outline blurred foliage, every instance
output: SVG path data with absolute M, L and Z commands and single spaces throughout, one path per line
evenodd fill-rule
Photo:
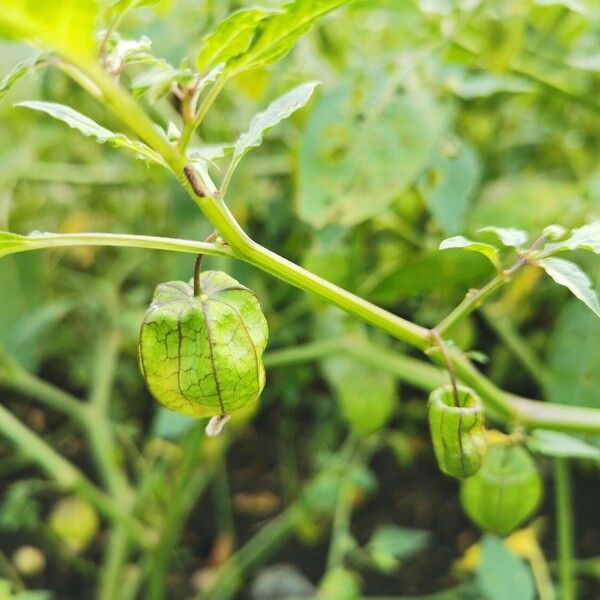
M 573 228 L 599 216 L 600 202 L 600 13 L 595 0 L 413 0 L 360 0 L 322 20 L 281 62 L 239 74 L 230 81 L 193 142 L 217 179 L 225 173 L 220 154 L 274 98 L 309 80 L 321 81 L 308 105 L 267 134 L 262 147 L 248 154 L 232 178 L 226 202 L 249 234 L 263 245 L 326 278 L 423 325 L 432 326 L 463 298 L 465 291 L 490 279 L 493 269 L 483 256 L 456 250 L 437 252 L 441 239 L 489 225 L 521 228 L 533 238 L 550 222 Z M 443 598 L 533 598 L 531 570 L 493 537 L 484 537 L 477 575 L 465 586 L 446 574 L 461 548 L 455 544 L 430 567 L 417 560 L 443 542 L 445 524 L 434 515 L 404 509 L 386 469 L 398 469 L 405 483 L 431 467 L 420 392 L 350 355 L 333 353 L 315 364 L 300 362 L 269 370 L 259 411 L 229 455 L 232 486 L 269 489 L 290 506 L 312 472 L 341 454 L 347 429 L 367 438 L 375 429 L 380 452 L 392 462 L 356 469 L 352 507 L 377 517 L 360 521 L 361 546 L 348 553 L 347 564 L 327 568 L 321 547 L 317 568 L 298 551 L 297 567 L 319 585 L 317 598 L 353 598 L 365 594 L 431 593 L 449 587 Z M 81 397 L 91 387 L 98 358 L 95 341 L 115 327 L 121 342 L 110 406 L 124 454 L 152 522 L 169 506 L 178 468 L 196 442 L 193 422 L 158 409 L 148 395 L 136 361 L 139 325 L 157 283 L 191 277 L 192 256 L 135 250 L 82 247 L 19 255 L 0 260 L 0 343 L 21 365 Z M 0 229 L 17 233 L 103 231 L 204 239 L 212 228 L 174 180 L 160 167 L 94 141 L 43 114 L 13 107 L 17 102 L 36 99 L 67 104 L 112 131 L 122 132 L 122 125 L 62 72 L 35 60 L 35 65 L 1 101 L 0 122 Z M 596 317 L 555 284 L 524 271 L 492 308 L 508 320 L 513 338 L 476 316 L 455 330 L 455 343 L 491 358 L 488 373 L 505 389 L 558 402 L 600 408 L 600 339 Z M 179 126 L 178 103 L 164 82 L 185 81 L 205 35 L 234 9 L 256 6 L 254 1 L 164 0 L 128 13 L 119 30 L 120 39 L 140 41 L 124 60 L 120 77 L 162 127 Z M 207 257 L 210 268 L 222 269 L 258 293 L 270 326 L 270 351 L 340 338 L 348 344 L 374 343 L 391 352 L 399 348 L 309 296 L 238 261 Z M 0 508 L 0 526 L 10 548 L 30 534 L 52 554 L 52 544 L 43 533 L 41 506 L 54 502 L 58 492 L 21 484 L 15 477 L 27 463 L 1 445 L 0 472 L 7 490 Z M 194 586 L 206 589 L 206 581 L 189 575 L 201 565 L 211 570 L 223 562 L 205 539 L 224 527 L 218 494 L 193 515 L 170 570 L 169 597 L 187 597 Z M 90 459 L 69 423 L 52 411 L 42 413 L 26 398 L 0 388 L 0 398 L 32 428 L 87 471 Z M 332 512 L 339 479 L 313 482 L 303 513 L 275 523 L 312 545 L 322 539 L 326 525 L 313 513 Z M 90 580 L 90 564 L 100 560 L 94 543 L 72 572 L 38 579 L 39 586 L 56 590 L 56 597 L 80 597 Z M 514 344 L 548 360 L 548 378 L 540 382 L 522 365 Z M 32 53 L 25 46 L 1 44 L 0 70 L 3 74 Z M 473 534 L 461 518 L 451 526 L 463 549 Z M 242 541 L 264 523 L 237 518 Z M 414 503 L 428 504 L 426 488 L 410 492 Z M 413 558 L 416 572 L 404 579 L 397 573 Z M 274 10 L 280 2 L 263 0 L 261 5 Z M 449 486 L 438 476 L 446 499 Z M 591 599 L 599 587 L 589 584 Z

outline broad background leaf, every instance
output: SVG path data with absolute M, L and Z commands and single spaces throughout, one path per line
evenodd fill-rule
M 321 97 L 312 109 L 304 131 L 299 154 L 297 210 L 301 219 L 320 229 L 328 224 L 354 225 L 385 211 L 392 202 L 415 181 L 429 162 L 443 122 L 443 111 L 437 110 L 431 98 L 417 93 L 399 93 L 386 98 L 382 90 L 385 86 L 385 78 L 380 74 L 371 74 L 360 86 L 347 81 Z
M 435 220 L 445 234 L 451 235 L 463 230 L 465 216 L 472 199 L 473 194 L 480 179 L 481 167 L 478 156 L 470 146 L 463 142 L 454 140 L 439 144 L 429 169 L 419 181 L 418 188 Z
M 527 565 L 510 551 L 506 547 L 498 537 L 491 535 L 484 535 L 481 545 L 481 561 L 477 571 L 477 578 L 484 596 L 489 600 L 505 600 L 509 599 L 528 600 L 534 600 L 535 594 L 535 587 L 531 571 Z
M 577 405 L 600 408 L 600 320 L 578 301 L 571 301 L 561 313 L 550 339 L 547 360 L 550 374 L 546 386 L 546 394 L 549 401 L 562 404 Z

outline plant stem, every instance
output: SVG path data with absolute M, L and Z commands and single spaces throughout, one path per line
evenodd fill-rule
M 288 365 L 314 361 L 330 355 L 336 351 L 342 350 L 343 340 L 339 339 L 324 340 L 302 345 L 267 352 L 263 357 L 263 361 L 266 368 L 275 368 Z
M 555 495 L 557 530 L 557 539 L 559 562 L 560 600 L 576 600 L 577 596 L 574 574 L 573 561 L 575 555 L 574 546 L 574 534 L 572 493 L 569 464 L 567 459 L 557 457 L 554 461 Z
M 184 173 L 188 161 L 165 137 L 126 91 L 99 68 L 81 64 L 82 69 L 98 88 L 106 105 L 145 142 L 162 156 L 182 185 L 211 222 L 219 234 L 227 243 L 235 256 L 305 291 L 315 294 L 330 303 L 420 350 L 426 350 L 429 345 L 429 334 L 428 330 L 389 312 L 313 274 L 261 246 L 248 237 L 217 193 L 217 189 L 206 173 L 199 173 L 209 196 L 198 196 Z M 453 351 L 452 360 L 457 376 L 465 383 L 478 392 L 486 404 L 501 417 L 511 421 L 526 422 L 527 415 L 519 414 L 520 410 L 530 408 L 527 404 L 518 404 L 475 369 L 462 353 Z M 469 313 L 481 300 L 503 284 L 506 276 L 501 274 L 483 288 L 476 299 L 466 300 L 458 312 L 458 318 Z M 438 326 L 438 332 L 443 333 L 458 319 L 456 310 Z M 537 408 L 538 417 L 544 422 L 543 408 Z M 600 411 L 594 419 L 600 422 Z M 577 423 L 578 427 L 585 427 L 585 423 Z
M 475 310 L 484 300 L 510 280 L 505 274 L 498 274 L 482 288 L 478 290 L 473 289 L 468 292 L 462 302 L 446 317 L 434 328 L 442 335 L 448 332 L 455 325 Z
M 159 531 L 159 540 L 154 551 L 149 555 L 144 570 L 149 576 L 147 595 L 148 600 L 161 600 L 166 597 L 165 582 L 170 563 L 172 549 L 175 545 L 187 515 L 211 480 L 219 463 L 219 457 L 223 456 L 230 443 L 226 434 L 209 440 L 204 437 L 204 423 L 198 423 L 188 433 L 182 444 L 184 456 L 176 481 L 173 485 L 172 500 L 169 504 Z M 198 464 L 202 469 L 197 471 Z M 204 461 L 203 454 L 207 454 Z
M 195 261 L 194 276 L 193 280 L 194 282 L 194 296 L 198 298 L 201 294 L 201 285 L 200 283 L 201 265 L 204 254 L 198 254 Z
M 448 372 L 452 389 L 454 406 L 456 407 L 460 407 L 460 402 L 456 378 L 452 362 L 449 355 L 445 342 L 438 330 L 434 328 L 431 332 L 432 337 L 438 346 L 442 354 L 447 372 Z
M 227 77 L 220 77 L 212 86 L 209 92 L 200 105 L 192 121 L 185 124 L 178 146 L 179 150 L 184 153 L 188 146 L 192 135 L 203 121 L 212 105 L 222 90 L 227 81 Z
M 80 246 L 98 246 L 129 247 L 198 254 L 234 257 L 233 253 L 225 244 L 201 242 L 190 240 L 152 236 L 121 234 L 99 233 L 45 234 L 33 236 L 22 236 L 23 243 L 4 247 L 0 246 L 0 257 L 5 255 L 33 250 L 37 250 L 57 247 Z

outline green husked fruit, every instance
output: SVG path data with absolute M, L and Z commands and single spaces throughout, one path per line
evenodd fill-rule
M 160 284 L 156 290 L 153 301 L 144 318 L 141 330 L 139 350 L 141 368 L 149 389 L 157 401 L 172 410 L 184 415 L 196 417 L 226 415 L 257 399 L 265 385 L 265 373 L 262 361 L 262 355 L 268 339 L 267 323 L 255 294 L 223 272 L 205 271 L 200 276 L 200 295 L 194 296 L 194 286 L 181 281 Z
M 481 467 L 484 462 L 487 450 L 484 426 L 484 410 L 479 396 L 469 388 L 458 385 L 458 406 L 454 406 L 455 400 L 452 386 L 448 385 L 434 390 L 430 395 L 428 416 L 431 435 L 436 458 L 441 471 L 450 476 L 461 479 L 473 476 Z
M 485 530 L 503 535 L 510 533 L 532 515 L 538 506 L 542 496 L 542 482 L 534 461 L 525 449 L 519 446 L 494 444 L 489 449 L 487 458 L 479 473 L 461 483 L 461 501 L 463 508 L 472 521 Z

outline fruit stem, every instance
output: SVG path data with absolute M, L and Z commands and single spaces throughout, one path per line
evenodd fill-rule
M 204 254 L 198 254 L 195 261 L 194 278 L 194 296 L 199 297 L 201 293 L 200 277 L 201 269 L 201 264 Z
M 454 403 L 454 407 L 460 407 L 460 404 L 456 377 L 452 361 L 450 358 L 447 347 L 439 331 L 435 327 L 431 331 L 431 335 L 435 340 L 440 349 L 449 375 L 452 388 Z

